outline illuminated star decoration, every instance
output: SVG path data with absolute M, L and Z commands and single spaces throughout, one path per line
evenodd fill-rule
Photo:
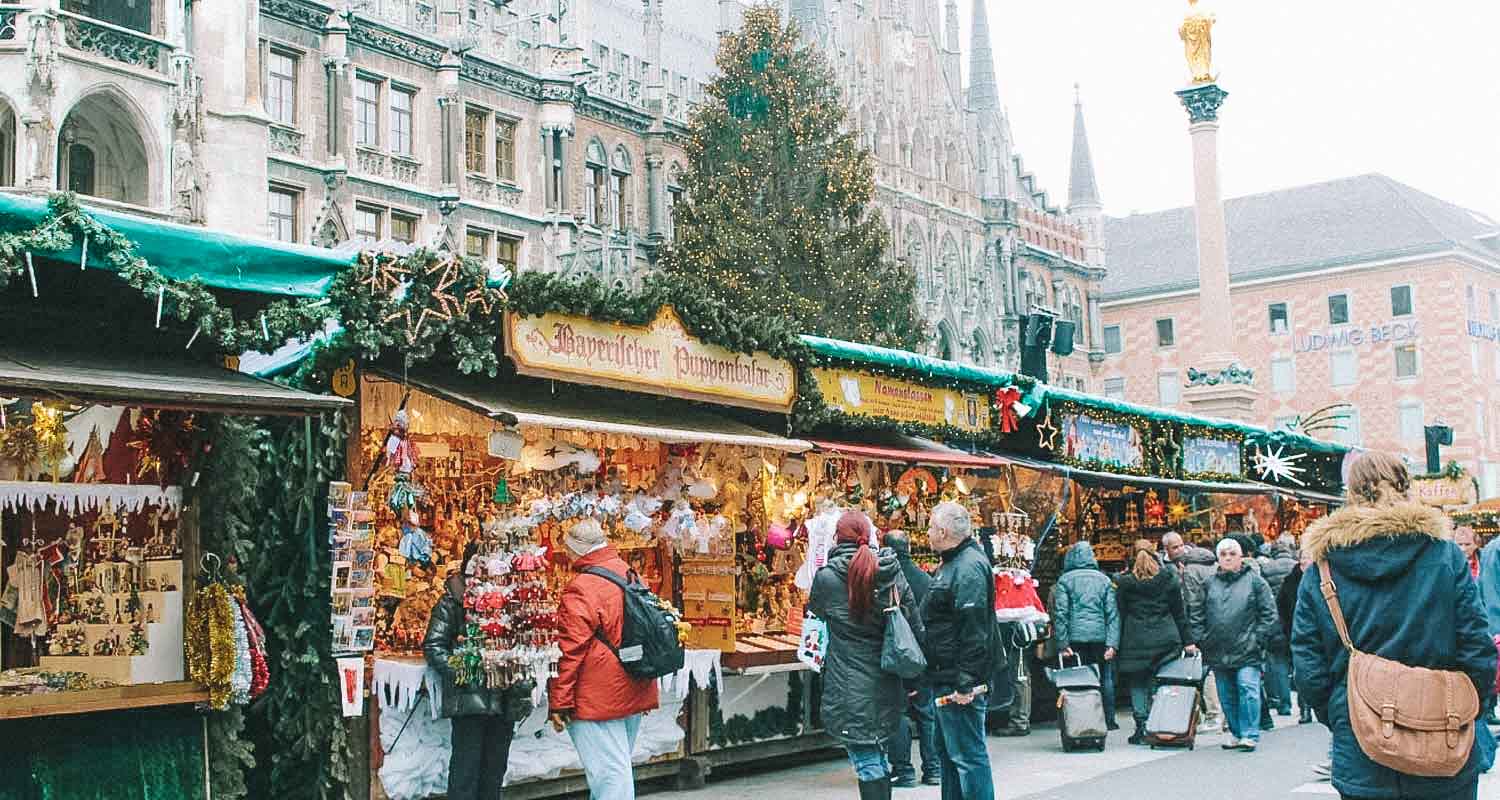
M 395 290 L 404 280 L 409 271 L 400 265 L 396 259 L 376 256 L 361 257 L 362 266 L 368 270 L 368 275 L 362 279 L 368 286 L 372 294 L 386 293 Z
M 1307 486 L 1297 476 L 1305 472 L 1305 468 L 1294 465 L 1305 456 L 1305 453 L 1283 455 L 1283 447 L 1277 446 L 1274 450 L 1268 449 L 1263 453 L 1257 449 L 1252 457 L 1253 465 L 1263 480 L 1268 479 L 1293 483 L 1298 486 Z
M 437 280 L 437 285 L 429 294 L 435 302 L 435 306 L 423 306 L 413 326 L 408 328 L 408 341 L 414 343 L 429 316 L 450 322 L 453 316 L 459 309 L 459 299 L 448 291 L 457 280 L 454 259 L 448 258 L 429 266 L 425 274 L 430 275 L 441 273 Z
M 1046 450 L 1053 450 L 1056 446 L 1056 440 L 1061 431 L 1053 423 L 1051 417 L 1051 409 L 1048 408 L 1041 423 L 1037 426 L 1038 442 L 1040 447 Z
M 1187 519 L 1190 514 L 1190 507 L 1185 503 L 1179 501 L 1171 504 L 1168 509 L 1168 518 L 1169 522 L 1175 525 Z

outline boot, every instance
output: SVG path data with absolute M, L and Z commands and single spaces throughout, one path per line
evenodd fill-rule
M 1147 744 L 1147 740 L 1144 721 L 1135 721 L 1135 733 L 1127 739 L 1129 745 L 1143 745 Z
M 888 776 L 874 781 L 859 781 L 859 792 L 860 800 L 890 800 L 892 795 L 890 778 Z
M 1301 707 L 1299 715 L 1299 724 L 1308 724 L 1313 722 L 1313 715 L 1311 709 L 1306 707 Z

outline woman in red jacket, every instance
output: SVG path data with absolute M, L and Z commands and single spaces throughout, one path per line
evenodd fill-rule
M 630 568 L 608 544 L 599 522 L 586 518 L 574 525 L 563 538 L 576 575 L 563 593 L 559 608 L 561 658 L 557 675 L 549 683 L 550 719 L 556 731 L 567 730 L 580 756 L 593 800 L 633 800 L 635 795 L 631 756 L 644 712 L 658 708 L 658 692 L 656 680 L 637 680 L 628 675 L 612 650 L 600 637 L 618 647 L 621 641 L 624 615 L 624 596 L 620 588 L 602 577 L 581 573 L 588 567 L 601 567 L 625 578 Z

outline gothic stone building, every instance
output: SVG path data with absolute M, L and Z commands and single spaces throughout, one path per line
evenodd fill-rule
M 718 34 L 737 26 L 748 0 L 358 0 L 351 5 L 304 0 L 262 0 L 212 8 L 168 0 L 30 0 L 0 4 L 0 185 L 38 193 L 65 187 L 93 197 L 93 202 L 143 215 L 323 246 L 374 240 L 440 244 L 521 269 L 590 273 L 620 286 L 638 282 L 672 234 L 672 206 L 680 192 L 686 122 L 711 77 Z M 917 271 L 935 354 L 986 365 L 1015 368 L 1019 315 L 1040 306 L 1078 323 L 1076 355 L 1054 361 L 1054 382 L 1083 387 L 1103 349 L 1096 300 L 1104 264 L 1100 204 L 1078 108 L 1067 209 L 1053 206 L 1015 152 L 995 77 L 984 2 L 974 1 L 969 85 L 962 86 L 955 0 L 784 0 L 781 8 L 829 55 L 858 126 L 878 158 L 878 204 L 898 253 Z

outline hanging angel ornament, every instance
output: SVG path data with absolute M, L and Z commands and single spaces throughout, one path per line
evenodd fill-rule
M 395 480 L 388 499 L 389 508 L 399 516 L 404 511 L 414 507 L 423 493 L 422 487 L 411 479 L 416 465 L 416 448 L 409 435 L 409 417 L 404 409 L 395 413 L 385 447 L 386 458 L 395 471 Z

